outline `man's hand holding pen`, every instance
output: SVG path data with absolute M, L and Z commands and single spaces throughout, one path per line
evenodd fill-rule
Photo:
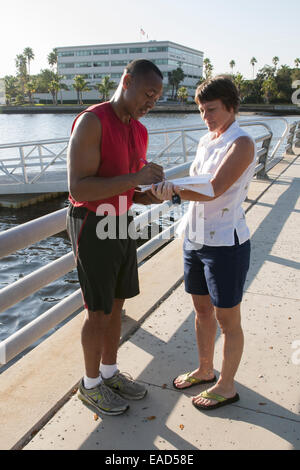
M 164 170 L 162 166 L 154 163 L 152 162 L 148 162 L 145 160 L 141 158 L 140 160 L 145 164 L 143 168 L 138 172 L 136 174 L 138 179 L 137 184 L 138 185 L 149 185 L 154 183 L 158 183 L 164 180 L 165 176 L 164 174 Z

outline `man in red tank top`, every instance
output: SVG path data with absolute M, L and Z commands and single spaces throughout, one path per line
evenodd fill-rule
M 126 67 L 117 90 L 110 101 L 92 106 L 79 115 L 74 122 L 68 150 L 68 176 L 70 205 L 68 209 L 67 227 L 76 259 L 77 271 L 86 309 L 86 314 L 81 336 L 85 365 L 85 374 L 79 386 L 78 397 L 97 412 L 113 415 L 124 413 L 128 407 L 127 399 L 142 399 L 147 391 L 144 386 L 133 381 L 119 371 L 117 367 L 117 352 L 119 344 L 121 328 L 121 312 L 125 299 L 139 294 L 135 240 L 128 236 L 121 236 L 120 226 L 123 232 L 132 222 L 132 217 L 128 212 L 133 202 L 145 204 L 161 203 L 150 191 L 142 192 L 136 189 L 139 185 L 147 185 L 162 181 L 164 176 L 162 167 L 151 162 L 145 166 L 148 137 L 147 130 L 138 120 L 152 108 L 162 93 L 162 73 L 152 62 L 145 60 L 138 60 L 131 63 Z M 112 236 L 101 229 L 105 220 L 113 221 L 116 230 Z

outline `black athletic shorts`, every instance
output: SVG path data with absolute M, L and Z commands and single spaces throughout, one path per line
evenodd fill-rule
M 108 221 L 107 216 L 100 216 L 84 207 L 75 207 L 70 204 L 67 214 L 67 229 L 71 242 L 76 261 L 78 276 L 83 296 L 85 308 L 91 311 L 104 311 L 107 315 L 111 312 L 114 299 L 124 299 L 133 297 L 139 293 L 136 245 L 135 239 L 128 237 L 124 238 L 124 225 L 133 223 L 133 217 L 127 213 L 121 216 L 110 217 L 110 227 L 116 228 L 110 236 L 99 238 L 98 234 L 103 232 L 102 227 L 106 227 L 108 232 Z M 121 219 L 123 223 L 120 236 L 120 227 Z

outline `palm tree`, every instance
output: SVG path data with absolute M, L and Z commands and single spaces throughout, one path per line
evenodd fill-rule
M 73 87 L 77 92 L 77 104 L 83 104 L 82 97 L 82 93 L 83 91 L 87 91 L 91 90 L 88 88 L 88 83 L 84 78 L 84 77 L 80 75 L 76 75 L 73 80 L 74 81 L 73 86 Z
M 107 101 L 109 97 L 110 91 L 114 90 L 116 87 L 117 86 L 115 82 L 110 80 L 110 76 L 106 76 L 102 78 L 102 82 L 95 85 L 95 89 L 96 89 L 100 92 L 102 96 L 102 100 Z
M 234 79 L 233 79 L 236 86 L 238 90 L 239 94 L 241 94 L 242 86 L 244 82 L 244 79 L 241 73 L 238 72 L 234 77 Z
M 49 90 L 49 85 L 52 80 L 56 79 L 56 75 L 52 70 L 48 69 L 44 69 L 40 71 L 40 72 L 36 77 L 37 89 L 39 93 L 47 93 Z
M 69 89 L 69 87 L 64 83 L 60 81 L 65 77 L 61 76 L 58 76 L 59 88 L 60 92 L 60 96 L 61 104 L 63 104 L 62 90 L 68 91 Z
M 17 74 L 23 76 L 27 76 L 27 61 L 26 57 L 22 54 L 18 54 L 16 57 L 15 62 L 17 70 Z
M 172 99 L 174 99 L 175 82 L 174 77 L 174 70 L 169 72 L 168 73 L 168 82 L 170 86 L 172 86 L 171 100 Z
M 18 93 L 19 85 L 18 79 L 16 77 L 9 75 L 11 76 L 6 76 L 4 77 L 5 87 L 5 95 L 7 104 L 9 105 L 11 104 L 13 99 L 15 99 Z
M 27 75 L 27 61 L 26 57 L 22 54 L 20 54 L 16 56 L 15 62 L 17 70 L 17 76 L 20 84 L 21 90 L 21 94 L 23 94 L 24 96 L 25 90 L 25 84 L 27 81 L 28 76 Z
M 173 70 L 168 73 L 169 83 L 172 87 L 172 99 L 176 98 L 180 82 L 182 82 L 183 81 L 185 76 L 183 71 L 179 66 L 177 69 Z
M 196 85 L 197 87 L 205 81 L 205 79 L 206 78 L 202 77 L 197 81 Z
M 300 58 L 296 58 L 294 61 L 296 68 L 298 68 L 300 64 Z
M 30 61 L 34 59 L 35 56 L 34 55 L 32 48 L 28 47 L 26 47 L 23 52 L 24 57 L 26 57 L 28 66 L 28 74 L 30 77 Z
M 53 104 L 57 105 L 57 95 L 60 88 L 60 84 L 57 78 L 53 78 L 50 82 L 48 86 L 48 89 L 52 96 L 53 102 Z
M 236 64 L 234 60 L 231 60 L 229 64 L 231 68 L 232 73 L 231 71 L 232 75 L 233 73 L 233 68 L 234 68 Z
M 276 72 L 278 63 L 279 63 L 279 59 L 280 60 L 278 56 L 274 56 L 272 60 L 273 63 L 275 68 L 275 72 Z
M 180 101 L 185 102 L 183 101 L 187 101 L 188 95 L 188 91 L 186 87 L 183 86 L 178 89 L 177 95 Z
M 55 47 L 48 55 L 47 57 L 49 65 L 54 69 L 54 66 L 57 65 L 58 56 L 57 54 L 57 50 Z
M 185 76 L 184 72 L 181 67 L 178 67 L 178 68 L 174 70 L 174 74 L 175 90 L 175 97 L 176 97 L 178 92 L 179 84 L 184 80 Z
M 205 79 L 207 79 L 211 78 L 213 67 L 209 58 L 206 58 L 203 60 L 204 68 Z
M 257 59 L 254 57 L 252 57 L 250 61 L 250 63 L 253 68 L 253 80 L 254 78 L 254 69 L 256 62 L 257 64 Z
M 268 104 L 269 104 L 271 99 L 275 96 L 278 90 L 277 87 L 275 79 L 273 77 L 269 77 L 263 82 L 262 87 L 263 94 L 267 103 Z
M 32 99 L 33 92 L 34 94 L 36 90 L 36 85 L 34 81 L 35 80 L 30 80 L 26 82 L 25 87 L 25 93 L 28 95 L 30 104 L 32 104 L 33 100 Z

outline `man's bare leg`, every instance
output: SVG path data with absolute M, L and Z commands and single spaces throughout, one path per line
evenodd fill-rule
M 121 328 L 121 315 L 122 307 L 124 303 L 124 299 L 115 299 L 112 311 L 110 314 L 106 314 L 102 311 L 87 311 L 82 330 L 81 337 L 81 341 L 83 349 L 84 359 L 85 364 L 86 376 L 92 378 L 97 378 L 99 375 L 100 362 L 102 358 L 103 364 L 115 364 L 119 345 Z

